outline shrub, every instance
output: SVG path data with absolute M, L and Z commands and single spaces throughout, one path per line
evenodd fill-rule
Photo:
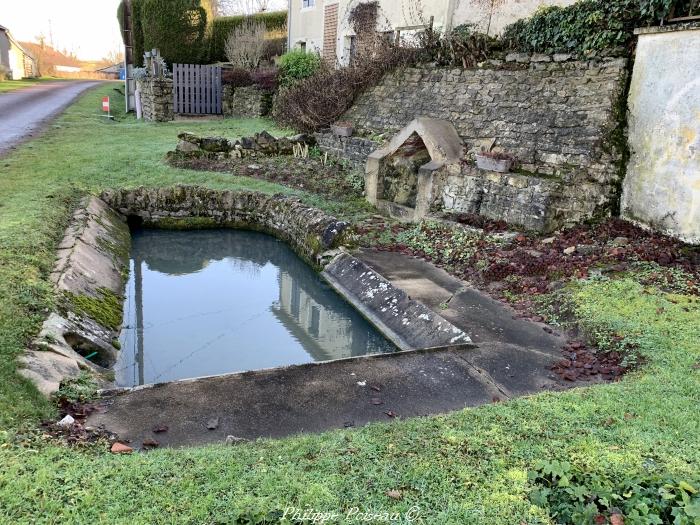
M 606 49 L 629 45 L 633 39 L 633 28 L 657 23 L 669 13 L 673 0 L 581 0 L 567 7 L 552 6 L 540 9 L 530 18 L 518 21 L 505 28 L 502 39 L 507 48 L 524 52 L 585 54 Z
M 225 44 L 228 37 L 235 28 L 241 25 L 249 18 L 263 23 L 267 32 L 283 31 L 286 26 L 287 20 L 287 11 L 281 11 L 279 12 L 260 13 L 249 16 L 238 16 L 220 17 L 216 18 L 212 21 L 208 46 L 208 58 L 209 62 L 221 62 L 226 61 Z
M 548 509 L 557 523 L 574 523 L 584 525 L 594 525 L 600 523 L 623 523 L 627 525 L 639 525 L 668 523 L 692 525 L 700 516 L 700 479 L 687 479 L 667 477 L 651 474 L 639 477 L 616 480 L 583 471 L 566 462 L 551 461 L 538 464 L 535 471 L 528 474 L 533 487 L 530 498 L 534 504 Z
M 413 60 L 413 50 L 401 48 L 389 42 L 377 31 L 378 3 L 375 1 L 357 5 L 349 15 L 349 20 L 356 34 L 358 43 L 356 53 L 349 66 L 335 69 L 326 63 L 321 63 L 320 57 L 297 51 L 285 54 L 280 61 L 280 84 L 282 88 L 276 99 L 273 115 L 280 124 L 305 132 L 314 131 L 330 125 L 349 109 L 359 94 L 369 87 L 377 84 L 384 74 Z M 313 56 L 313 62 L 309 62 L 309 56 Z
M 225 45 L 225 52 L 229 61 L 234 67 L 239 68 L 255 69 L 259 66 L 264 54 L 265 46 L 264 38 L 265 36 L 265 27 L 262 23 L 249 17 L 244 23 L 234 29 L 227 38 Z
M 494 38 L 482 33 L 476 32 L 474 24 L 464 24 L 454 28 L 453 30 L 443 37 L 439 31 L 429 28 L 419 36 L 420 58 L 424 61 L 434 62 L 442 66 L 460 66 L 465 68 L 474 67 L 477 63 L 487 59 L 498 46 L 498 41 Z
M 168 64 L 177 63 L 198 63 L 202 61 L 205 48 L 205 36 L 207 24 L 206 10 L 201 6 L 200 0 L 142 0 L 141 15 L 142 20 L 143 42 L 146 49 L 158 48 Z
M 280 124 L 305 132 L 310 132 L 329 126 L 351 107 L 357 96 L 369 87 L 376 85 L 385 73 L 410 62 L 413 56 L 409 50 L 388 46 L 382 50 L 376 50 L 372 55 L 353 61 L 352 65 L 336 69 L 326 63 L 320 64 L 316 72 L 311 76 L 286 87 L 280 82 L 283 87 L 276 99 L 273 116 Z
M 267 92 L 273 92 L 277 90 L 278 84 L 278 69 L 273 67 L 274 68 L 269 68 L 259 69 L 251 73 L 253 83 L 260 89 Z
M 271 38 L 265 40 L 265 47 L 263 57 L 266 60 L 272 60 L 273 58 L 282 56 L 286 52 L 287 40 L 284 36 L 280 38 Z
M 233 87 L 246 87 L 254 84 L 251 74 L 248 70 L 240 68 L 233 69 L 227 69 L 222 71 L 222 84 L 226 85 L 230 85 Z
M 307 53 L 301 50 L 294 50 L 286 52 L 280 59 L 279 66 L 279 77 L 280 85 L 285 86 L 289 86 L 301 80 L 312 76 L 319 68 L 321 64 L 321 59 L 319 55 L 315 53 Z
M 0 65 L 0 81 L 7 80 L 8 80 L 9 76 L 9 69 L 5 66 L 1 64 Z

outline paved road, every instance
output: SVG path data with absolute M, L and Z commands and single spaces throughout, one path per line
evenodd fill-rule
M 71 82 L 63 81 L 42 83 L 25 89 L 0 94 L 0 156 L 6 154 L 10 149 L 40 132 L 49 121 L 56 116 L 79 95 L 86 90 L 100 83 L 92 81 L 79 81 Z

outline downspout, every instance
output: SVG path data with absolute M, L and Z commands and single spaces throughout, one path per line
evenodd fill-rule
M 291 29 L 292 25 L 292 6 L 293 0 L 288 0 L 288 9 L 287 26 L 288 30 L 287 43 L 287 51 L 291 51 L 292 47 L 291 43 L 292 41 Z
M 447 7 L 446 19 L 444 25 L 445 30 L 445 34 L 449 33 L 453 28 L 454 18 L 457 0 L 448 0 Z

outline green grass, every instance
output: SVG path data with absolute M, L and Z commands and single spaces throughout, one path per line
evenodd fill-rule
M 62 79 L 51 77 L 41 77 L 39 78 L 31 78 L 19 80 L 0 80 L 0 94 L 6 92 L 13 91 L 19 89 L 36 85 L 40 83 L 61 81 L 65 81 L 68 79 Z
M 527 474 L 542 459 L 566 460 L 588 471 L 615 478 L 652 471 L 685 478 L 700 471 L 700 371 L 692 366 L 700 360 L 700 304 L 695 297 L 665 294 L 639 284 L 632 274 L 618 280 L 593 280 L 576 283 L 568 289 L 570 306 L 590 334 L 620 332 L 632 338 L 647 361 L 644 368 L 616 383 L 559 393 L 551 392 L 437 417 L 402 420 L 355 429 L 277 440 L 263 440 L 235 447 L 211 446 L 113 457 L 102 447 L 70 448 L 52 443 L 31 429 L 37 418 L 52 414 L 52 407 L 15 373 L 15 359 L 38 328 L 54 299 L 48 280 L 56 246 L 77 196 L 109 186 L 162 185 L 185 182 L 219 187 L 291 192 L 271 183 L 219 174 L 172 169 L 161 162 L 163 154 L 175 144 L 177 132 L 188 129 L 203 134 L 243 135 L 272 125 L 258 120 L 232 122 L 145 124 L 126 118 L 112 123 L 99 116 L 99 99 L 112 88 L 105 86 L 87 94 L 42 136 L 0 162 L 0 423 L 0 522 L 95 523 L 234 523 L 242 516 L 251 518 L 292 506 L 340 512 L 356 507 L 365 512 L 403 512 L 416 505 L 424 523 L 487 524 L 550 523 L 546 510 L 529 503 Z M 311 203 L 341 212 L 358 213 L 363 208 L 300 194 Z M 400 501 L 386 496 L 388 490 L 400 490 Z

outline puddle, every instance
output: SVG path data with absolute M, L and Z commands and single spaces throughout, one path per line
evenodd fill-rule
M 395 351 L 395 347 L 329 286 L 284 243 L 270 236 L 254 232 L 230 230 L 169 231 L 154 230 L 134 230 L 132 234 L 132 249 L 124 312 L 124 327 L 120 339 L 122 351 L 114 367 L 116 383 L 121 386 L 131 386 L 205 376 Z

